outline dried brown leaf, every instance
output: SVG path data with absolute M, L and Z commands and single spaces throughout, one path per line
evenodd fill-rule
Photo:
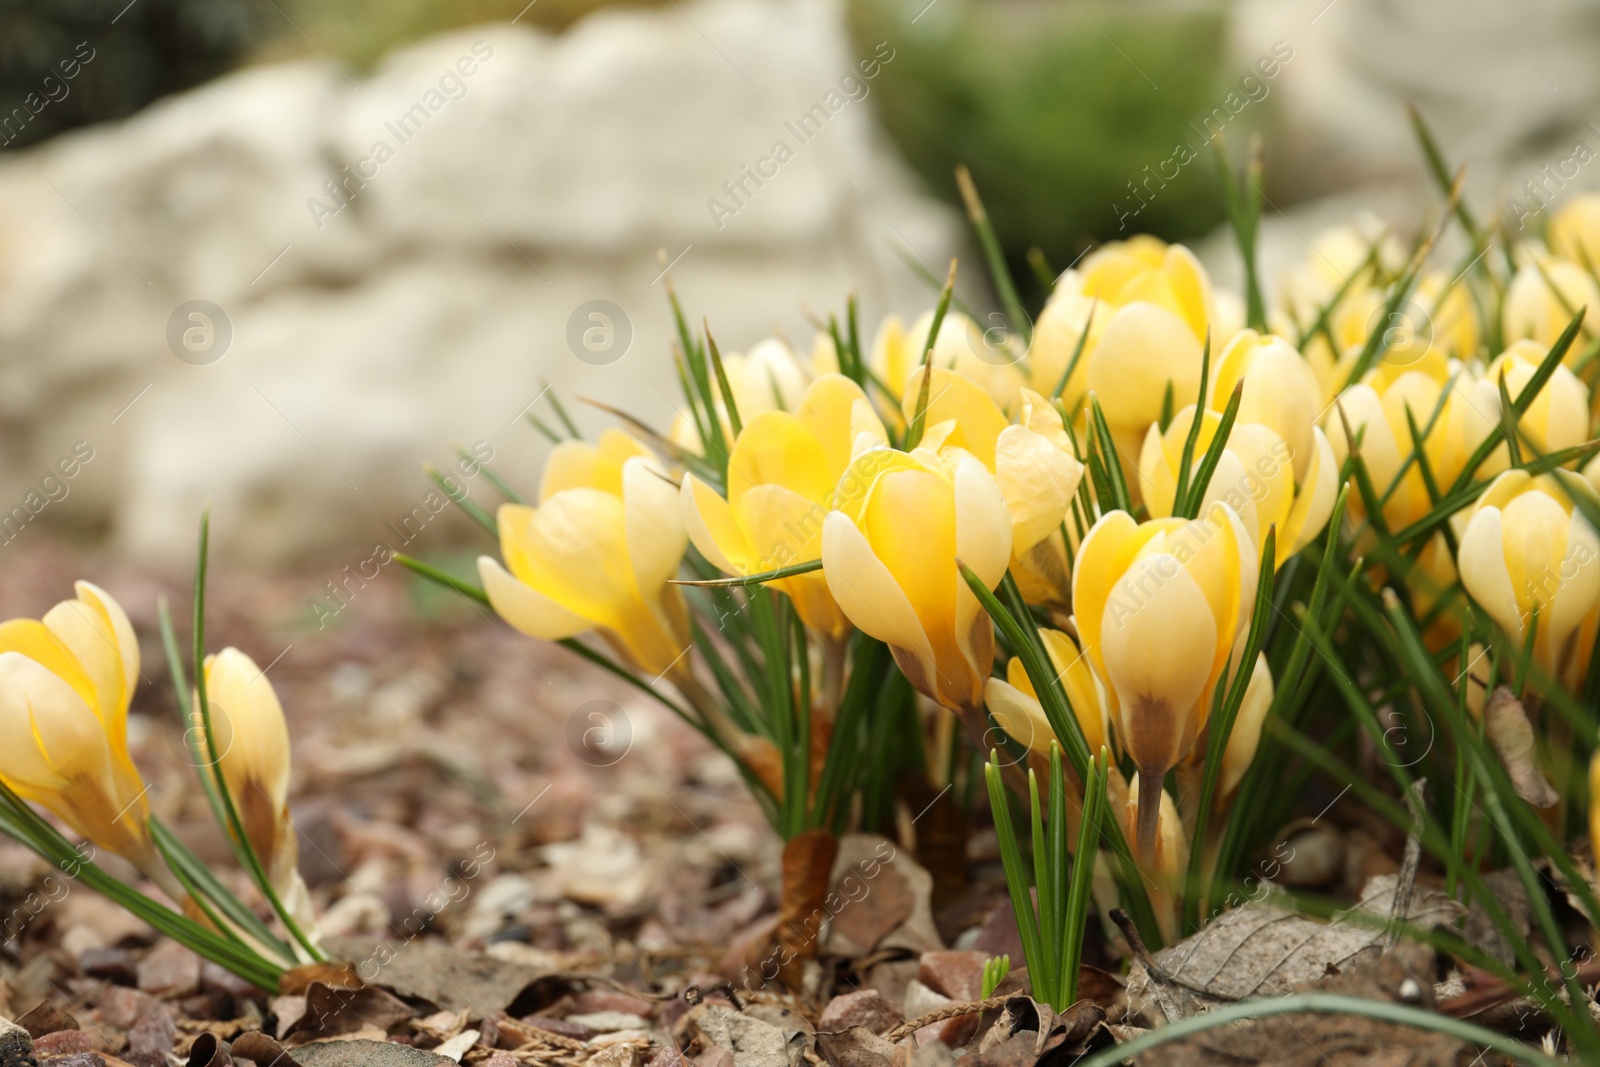
M 1280 995 L 1382 951 L 1386 923 L 1391 916 L 1399 883 L 1398 876 L 1386 875 L 1370 879 L 1359 903 L 1329 923 L 1301 916 L 1270 897 L 1221 913 L 1197 934 L 1153 956 L 1165 976 L 1158 977 L 1141 963 L 1134 963 L 1127 985 L 1130 1001 L 1153 1006 L 1170 1021 L 1187 1017 L 1221 1001 Z M 1419 887 L 1412 895 L 1406 921 L 1424 928 L 1453 922 L 1463 912 L 1460 904 L 1442 893 Z
M 1541 769 L 1535 734 L 1523 704 L 1508 686 L 1501 685 L 1491 694 L 1485 708 L 1485 733 L 1505 768 L 1518 795 L 1536 808 L 1545 809 L 1554 806 L 1561 798 Z

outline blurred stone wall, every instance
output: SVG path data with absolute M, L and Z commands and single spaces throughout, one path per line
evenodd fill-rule
M 0 547 L 54 524 L 89 531 L 142 558 L 187 560 L 200 507 L 209 500 L 221 549 L 264 560 L 388 543 L 429 493 L 421 462 L 452 463 L 451 443 L 474 448 L 531 493 L 543 445 L 519 417 L 531 408 L 550 421 L 546 381 L 568 401 L 591 395 L 666 428 L 676 413 L 664 260 L 690 315 L 707 317 L 725 352 L 776 332 L 809 348 L 808 310 L 825 315 L 858 290 L 867 333 L 886 310 L 914 313 L 933 301 L 902 255 L 940 274 L 961 238 L 959 219 L 920 193 L 872 124 L 869 78 L 893 62 L 894 41 L 855 55 L 836 4 L 814 0 L 688 0 L 660 11 L 604 11 L 556 39 L 517 25 L 488 25 L 431 40 L 391 56 L 371 78 L 353 80 L 321 58 L 243 70 L 114 125 L 92 128 L 0 160 Z M 597 322 L 612 329 L 597 352 L 574 341 Z
M 1453 165 L 1467 165 L 1466 198 L 1482 222 L 1503 224 L 1512 234 L 1537 233 L 1549 208 L 1579 189 L 1600 189 L 1600 88 L 1600 6 L 1499 0 L 1291 0 L 1244 0 L 1232 10 L 1233 66 L 1242 73 L 1275 42 L 1284 41 L 1295 53 L 1271 86 L 1274 120 L 1268 133 L 1269 176 L 1277 211 L 1269 209 L 1262 237 L 1268 270 L 1309 254 L 1308 237 L 1362 208 L 1412 233 L 1443 200 L 1424 160 L 1405 107 L 1413 103 L 1423 114 Z M 1443 247 L 1448 256 L 1466 251 L 1454 226 Z

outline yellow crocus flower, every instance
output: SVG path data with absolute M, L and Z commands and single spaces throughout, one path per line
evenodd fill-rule
M 1264 424 L 1236 422 L 1203 498 L 1201 513 L 1213 502 L 1222 502 L 1238 515 L 1259 551 L 1270 527 L 1276 527 L 1275 570 L 1321 533 L 1330 516 L 1339 490 L 1338 467 L 1327 439 L 1320 428 L 1312 427 L 1305 475 L 1297 489 L 1293 464 L 1295 453 L 1279 434 Z M 1141 496 L 1153 517 L 1166 518 L 1173 512 L 1183 449 L 1195 416 L 1193 404 L 1177 414 L 1164 434 L 1154 424 L 1148 431 L 1140 459 Z M 1209 410 L 1201 413 L 1202 422 L 1192 459 L 1191 478 L 1220 427 L 1221 415 Z
M 1314 457 L 1315 423 L 1324 406 L 1320 385 L 1310 364 L 1287 340 L 1272 334 L 1263 335 L 1246 328 L 1232 338 L 1215 358 L 1212 380 L 1208 388 L 1207 408 L 1219 412 L 1225 410 L 1238 383 L 1245 382 L 1237 415 L 1237 423 L 1256 423 L 1269 427 L 1290 447 L 1295 478 L 1302 481 Z
M 1084 472 L 1074 453 L 1059 414 L 1041 395 L 1025 389 L 1020 394 L 1021 421 L 1013 425 L 981 385 L 959 372 L 933 368 L 921 446 L 931 449 L 958 448 L 974 456 L 995 476 L 1013 526 L 1012 553 L 1021 559 L 1061 526 Z M 914 416 L 921 389 L 923 369 L 916 370 L 901 404 L 908 423 Z
M 146 787 L 128 752 L 126 723 L 129 705 L 140 678 L 139 642 L 124 611 L 108 593 L 87 581 L 75 583 L 76 598 L 58 603 L 39 620 L 15 618 L 0 624 L 0 777 L 18 796 L 46 807 L 83 838 L 125 858 L 165 887 L 172 884 L 154 849 L 147 826 Z
M 1480 605 L 1516 643 L 1524 642 L 1535 610 L 1538 614 L 1533 659 L 1561 683 L 1576 689 L 1582 684 L 1579 662 L 1585 662 L 1590 648 L 1578 649 L 1574 636 L 1583 630 L 1600 605 L 1600 538 L 1573 501 L 1578 495 L 1600 503 L 1600 497 L 1583 477 L 1561 470 L 1536 477 L 1521 469 L 1504 472 L 1489 485 L 1470 512 L 1460 537 L 1457 564 L 1464 587 Z
M 714 566 L 733 575 L 758 574 L 820 559 L 823 519 L 832 507 L 834 491 L 856 451 L 887 444 L 887 433 L 860 387 L 844 376 L 833 374 L 818 378 L 803 394 L 794 413 L 763 411 L 746 423 L 729 456 L 727 498 L 691 474 L 684 474 L 681 490 L 682 510 L 691 541 Z M 849 622 L 836 604 L 820 571 L 772 582 L 790 597 L 804 622 L 818 632 L 838 640 L 849 631 Z
M 915 688 L 944 706 L 963 714 L 980 738 L 983 687 L 993 663 L 993 627 L 957 567 L 957 560 L 973 570 L 991 590 L 1001 581 L 1011 557 L 1011 526 L 1004 498 L 986 466 L 968 452 L 950 447 L 940 453 L 920 448 L 911 454 L 885 449 L 870 450 L 858 457 L 840 480 L 834 509 L 824 520 L 822 539 L 823 572 L 836 603 L 857 628 L 889 645 L 903 673 Z
M 307 889 L 299 873 L 297 833 L 287 810 L 290 766 L 289 734 L 282 707 L 270 682 L 252 659 L 237 648 L 230 647 L 205 659 L 204 674 L 218 767 L 239 812 L 245 835 L 264 867 L 274 891 L 304 931 L 314 931 L 315 922 Z M 198 706 L 192 712 L 198 718 Z
M 1056 676 L 1063 687 L 1091 754 L 1110 743 L 1107 702 L 1101 684 L 1094 674 L 1088 658 L 1065 632 L 1041 627 L 1038 632 Z M 990 677 L 985 684 L 985 702 L 995 721 L 1009 736 L 1027 746 L 1031 753 L 1048 758 L 1051 743 L 1057 740 L 1033 685 L 1020 658 L 1014 657 L 1008 662 L 1005 680 Z
M 1107 690 L 1121 746 L 1141 772 L 1145 816 L 1140 825 L 1141 852 L 1148 855 L 1154 846 L 1156 806 L 1166 773 L 1189 753 L 1208 718 L 1214 689 L 1225 671 L 1237 637 L 1247 629 L 1253 609 L 1256 552 L 1249 533 L 1231 508 L 1217 502 L 1196 520 L 1154 519 L 1140 524 L 1122 510 L 1108 513 L 1092 529 L 1082 545 L 1073 574 L 1073 606 L 1080 638 Z
M 1014 337 L 1009 331 L 995 329 L 986 334 L 967 315 L 948 310 L 928 359 L 930 366 L 959 372 L 980 385 L 996 403 L 1008 409 L 1014 406 L 1023 382 L 1020 351 L 1013 351 Z M 916 390 L 912 380 L 920 371 L 934 312 L 930 310 L 919 315 L 908 328 L 898 316 L 890 315 L 882 322 L 866 358 L 870 369 L 897 400 L 915 402 Z
M 721 357 L 725 374 L 742 422 L 747 422 L 755 415 L 765 411 L 792 409 L 811 378 L 800 358 L 785 341 L 775 338 L 767 338 L 752 346 L 747 353 L 723 353 Z M 701 442 L 694 422 L 685 414 L 680 413 L 674 420 L 668 439 L 693 454 L 701 454 Z M 713 407 L 727 441 L 734 437 L 731 422 L 719 388 L 712 380 Z
M 1590 192 L 1577 195 L 1562 206 L 1550 219 L 1547 235 L 1551 251 L 1560 257 L 1581 265 L 1586 262 L 1600 269 L 1600 194 Z
M 1143 235 L 1121 242 L 1111 242 L 1087 256 L 1080 267 L 1063 273 L 1035 327 L 1029 355 L 1034 390 L 1053 397 L 1085 329 L 1089 331 L 1079 362 L 1059 395 L 1074 409 L 1089 391 L 1096 392 L 1110 428 L 1122 438 L 1135 440 L 1160 417 L 1169 381 L 1178 407 L 1194 401 L 1198 393 L 1202 344 L 1214 316 L 1211 286 L 1204 269 L 1186 248 Z
M 498 509 L 498 524 L 504 565 L 486 555 L 478 560 L 480 576 L 493 607 L 511 626 L 532 637 L 554 641 L 597 630 L 634 669 L 656 676 L 674 668 L 688 674 L 689 620 L 680 590 L 666 583 L 675 575 L 687 544 L 678 493 L 650 451 L 623 432 L 609 429 L 596 446 L 570 440 L 555 447 L 547 462 L 536 507 L 507 504 Z
M 1360 449 L 1374 488 L 1380 499 L 1389 489 L 1414 448 L 1406 414 L 1408 409 L 1420 432 L 1424 432 L 1424 452 L 1436 483 L 1443 489 L 1453 483 L 1478 445 L 1499 427 L 1499 404 L 1497 387 L 1444 357 L 1433 349 L 1413 365 L 1399 367 L 1381 364 L 1340 395 L 1325 417 L 1327 435 L 1341 469 L 1351 450 L 1344 425 L 1361 438 Z M 1412 524 L 1433 507 L 1419 466 L 1412 462 L 1383 507 L 1383 517 L 1392 532 Z M 1364 501 L 1354 492 L 1349 499 L 1352 516 L 1366 518 Z M 1428 426 L 1443 397 L 1443 406 L 1430 432 Z
M 1600 299 L 1600 289 L 1589 272 L 1576 263 L 1529 248 L 1522 257 L 1523 261 L 1507 287 L 1502 311 L 1504 335 L 1508 341 L 1530 338 L 1546 346 L 1554 344 L 1580 308 L 1589 308 L 1580 336 L 1592 336 L 1594 319 Z M 1586 345 L 1574 343 L 1563 359 L 1570 367 L 1582 356 Z
M 1517 421 L 1518 434 L 1542 454 L 1560 451 L 1583 443 L 1589 439 L 1589 390 L 1570 368 L 1563 364 L 1557 366 L 1553 374 Z M 1528 338 L 1515 342 L 1490 364 L 1484 378 L 1496 388 L 1503 373 L 1508 395 L 1514 402 L 1548 354 L 1548 346 Z M 1488 473 L 1503 469 L 1508 465 L 1507 448 L 1502 444 L 1486 464 Z

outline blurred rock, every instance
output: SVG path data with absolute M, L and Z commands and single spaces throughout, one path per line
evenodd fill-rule
M 805 349 L 812 337 L 805 311 L 837 309 L 858 289 L 868 339 L 884 311 L 917 312 L 933 299 L 893 248 L 940 273 L 960 240 L 956 216 L 919 193 L 872 121 L 871 81 L 864 81 L 837 2 L 705 0 L 665 9 L 602 11 L 557 38 L 517 25 L 487 25 L 432 39 L 393 55 L 358 86 L 319 58 L 248 68 L 115 124 L 78 131 L 0 161 L 0 403 L 10 457 L 0 481 L 0 516 L 35 493 L 17 526 L 55 522 L 110 532 L 124 547 L 154 559 L 189 558 L 195 515 L 209 498 L 220 549 L 265 559 L 332 548 L 361 552 L 333 580 L 349 599 L 375 573 L 371 546 L 443 539 L 430 492 L 417 461 L 446 461 L 450 442 L 476 443 L 528 487 L 541 443 L 518 419 L 550 381 L 565 397 L 598 396 L 664 427 L 675 417 L 670 318 L 657 252 L 664 250 L 690 318 L 708 317 L 724 351 L 742 350 L 777 329 Z M 611 301 L 632 327 L 625 354 L 568 343 L 594 323 L 578 310 L 593 300 Z M 789 126 L 817 106 L 827 118 L 802 141 Z M 208 300 L 209 325 L 179 306 Z M 772 153 L 781 140 L 793 156 L 779 166 Z M 743 168 L 773 169 L 757 186 Z
M 934 991 L 959 1003 L 966 1003 L 980 1000 L 985 957 L 982 953 L 973 951 L 927 952 L 921 957 L 917 980 Z
M 192 992 L 199 988 L 201 975 L 201 958 L 174 941 L 162 941 L 136 965 L 137 983 L 140 990 L 159 996 L 173 997 Z
M 818 1020 L 817 1030 L 827 1032 L 841 1031 L 853 1026 L 861 1026 L 875 1034 L 883 1034 L 906 1020 L 901 1008 L 887 999 L 875 989 L 865 989 L 833 997 Z

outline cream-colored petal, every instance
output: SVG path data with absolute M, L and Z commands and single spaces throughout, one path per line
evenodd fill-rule
M 649 595 L 677 573 L 688 544 L 677 487 L 665 478 L 652 460 L 636 457 L 624 462 L 622 476 L 627 548 L 635 582 L 642 594 Z
M 1557 585 L 1547 614 L 1541 614 L 1540 629 L 1548 628 L 1554 645 L 1558 646 L 1600 605 L 1600 539 L 1581 512 L 1575 509 L 1570 517 L 1565 555 L 1557 567 Z
M 1338 468 L 1331 446 L 1323 430 L 1314 427 L 1312 458 L 1298 491 L 1286 527 L 1279 532 L 1277 567 L 1279 567 L 1318 536 L 1329 521 L 1339 493 Z
M 822 541 L 823 572 L 830 592 L 845 614 L 858 629 L 887 644 L 907 649 L 930 667 L 929 678 L 934 678 L 932 646 L 911 603 L 888 569 L 874 553 L 871 545 L 848 516 L 841 512 L 832 512 L 824 521 Z
M 1011 517 L 1015 551 L 1023 551 L 1042 540 L 1058 527 L 1065 518 L 1082 477 L 1083 467 L 1075 458 L 1044 436 L 1019 424 L 1004 429 L 997 438 L 995 479 Z
M 108 747 L 99 720 L 79 692 L 41 664 L 16 651 L 0 652 L 0 776 L 16 788 L 24 787 L 33 794 L 72 787 L 80 777 L 96 784 L 105 795 L 115 795 Z
M 1507 564 L 1502 542 L 1502 514 L 1499 507 L 1479 505 L 1460 538 L 1457 556 L 1457 566 L 1463 585 L 1483 609 L 1511 636 L 1520 637 L 1524 631 L 1523 610 L 1515 591 Z
M 1219 782 L 1219 798 L 1225 800 L 1233 795 L 1255 757 L 1265 720 L 1274 697 L 1274 682 L 1265 654 L 1258 655 L 1250 680 L 1230 732 L 1223 759 L 1223 767 Z
M 273 806 L 280 808 L 287 802 L 290 767 L 289 733 L 282 708 L 270 680 L 247 654 L 230 646 L 205 660 L 205 673 L 214 736 L 224 777 L 235 795 L 257 789 L 264 791 Z
M 1136 302 L 1117 309 L 1088 359 L 1088 386 L 1098 397 L 1107 420 L 1113 427 L 1141 431 L 1160 419 L 1168 382 L 1172 383 L 1175 410 L 1195 401 L 1199 385 L 1201 342 L 1182 318 L 1151 303 Z
M 496 559 L 482 555 L 478 560 L 479 575 L 494 610 L 509 624 L 524 634 L 545 640 L 559 640 L 575 636 L 592 628 L 596 623 L 571 611 L 512 576 Z
M 1048 754 L 1051 744 L 1056 738 L 1039 700 L 999 679 L 991 677 L 985 681 L 984 701 L 995 721 L 1005 733 L 1034 752 Z
M 1169 769 L 1185 754 L 1184 727 L 1210 679 L 1219 641 L 1211 608 L 1204 593 L 1178 559 L 1164 552 L 1136 559 L 1106 602 L 1100 629 L 1102 653 L 1111 686 L 1118 695 L 1125 748 L 1138 766 Z
M 732 576 L 753 573 L 750 568 L 754 553 L 729 504 L 708 485 L 690 473 L 685 473 L 680 487 L 680 502 L 687 534 L 692 544 L 717 569 Z

